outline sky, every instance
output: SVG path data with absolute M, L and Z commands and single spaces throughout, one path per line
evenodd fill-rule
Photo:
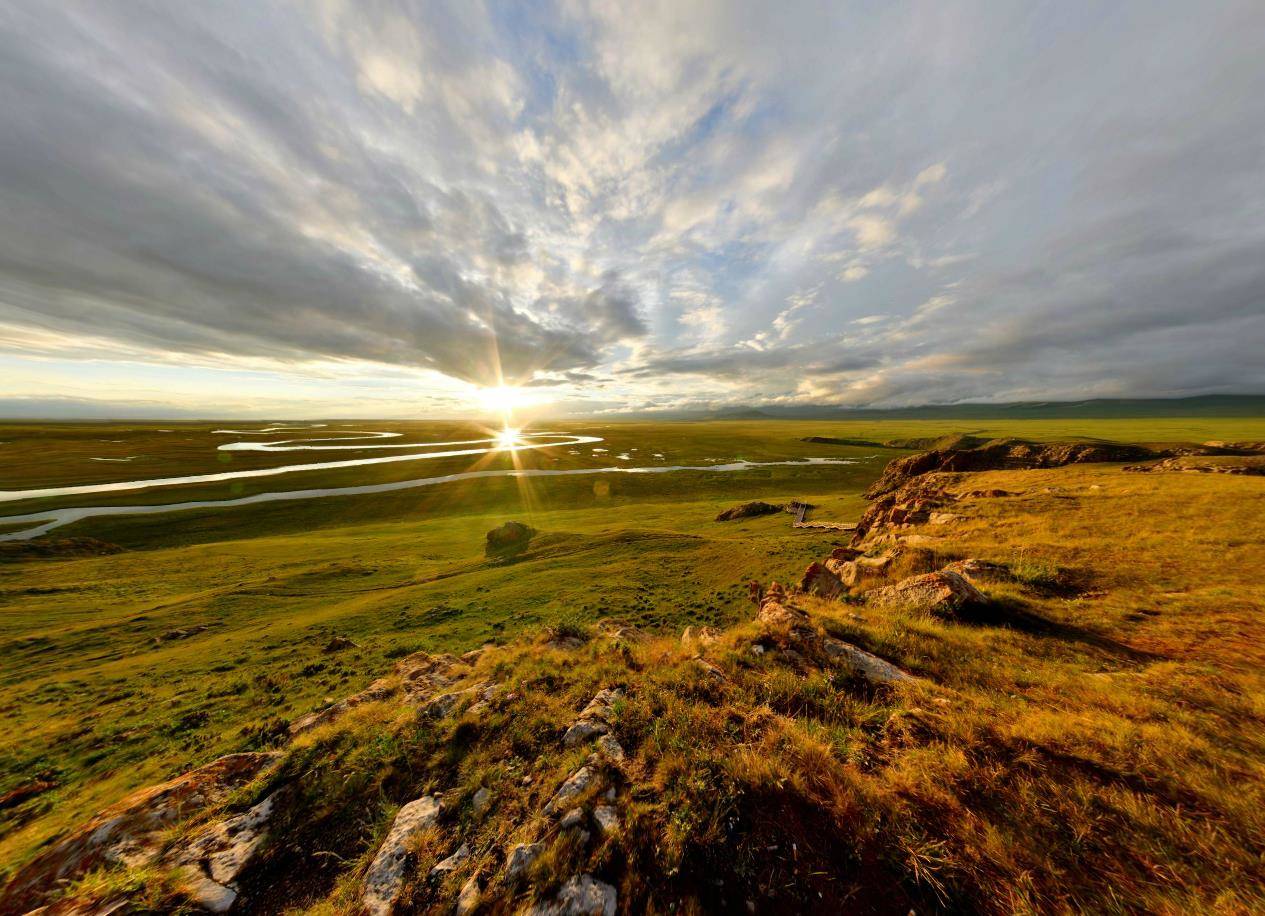
M 512 385 L 524 406 L 566 414 L 793 403 L 872 406 L 1265 392 L 1265 3 L 1248 2 L 710 2 L 259 0 L 6 0 L 0 7 L 0 416 L 458 417 L 480 404 L 480 389 Z

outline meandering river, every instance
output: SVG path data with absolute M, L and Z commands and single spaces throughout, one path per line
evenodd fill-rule
M 312 439 L 285 439 L 271 442 L 237 441 L 218 446 L 221 451 L 264 451 L 268 452 L 385 449 L 428 449 L 420 452 L 288 465 L 278 467 L 62 487 L 0 491 L 0 502 L 52 497 L 117 492 L 255 478 L 309 471 L 502 452 L 514 452 L 551 447 L 568 447 L 603 442 L 603 438 L 550 432 L 519 434 L 512 442 L 497 438 L 423 443 L 387 443 L 367 441 L 401 437 L 397 432 L 350 431 L 345 435 Z M 191 510 L 229 508 L 279 501 L 376 494 L 466 480 L 503 477 L 569 476 L 620 473 L 627 474 L 650 474 L 686 471 L 733 472 L 759 467 L 858 463 L 859 459 L 811 458 L 764 462 L 738 461 L 724 464 L 558 469 L 505 469 L 464 472 L 376 484 L 278 491 L 220 500 L 197 500 L 155 505 L 115 505 L 56 508 L 19 515 L 0 516 L 0 526 L 29 526 L 0 535 L 0 541 L 26 540 L 79 520 L 98 517 L 148 515 Z M 215 430 L 216 435 L 265 435 L 314 427 L 270 427 L 258 430 Z

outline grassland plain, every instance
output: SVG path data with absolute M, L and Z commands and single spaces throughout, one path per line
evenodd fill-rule
M 271 725 L 359 688 L 409 650 L 464 650 L 546 626 L 612 617 L 667 634 L 691 624 L 734 625 L 749 617 L 744 580 L 792 579 L 833 544 L 830 534 L 793 531 L 784 515 L 718 525 L 714 514 L 738 498 L 809 498 L 824 517 L 855 518 L 863 504 L 858 494 L 899 451 L 802 443 L 807 435 L 881 441 L 956 433 L 1154 442 L 1265 438 L 1265 422 L 1245 419 L 993 423 L 732 422 L 697 424 L 565 424 L 565 430 L 604 436 L 611 455 L 633 448 L 683 465 L 712 458 L 879 457 L 853 465 L 773 468 L 736 472 L 487 481 L 372 497 L 272 504 L 268 507 L 86 522 L 57 534 L 100 537 L 130 549 L 108 556 L 53 559 L 10 558 L 0 565 L 1 793 L 38 779 L 55 787 L 0 812 L 0 860 L 15 868 L 42 842 L 127 791 L 232 750 L 268 745 Z M 1202 900 L 1215 883 L 1233 911 L 1252 848 L 1260 851 L 1262 683 L 1262 496 L 1258 479 L 1125 474 L 1106 466 L 1020 474 L 1027 498 L 990 505 L 956 531 L 953 549 L 1040 569 L 1071 569 L 1091 583 L 1072 596 L 1028 590 L 1016 599 L 1084 638 L 1057 638 L 1010 628 L 955 628 L 897 617 L 865 621 L 825 608 L 857 641 L 972 695 L 939 741 L 902 760 L 891 795 L 945 792 L 954 780 L 980 780 L 982 730 L 987 726 L 1140 779 L 1146 791 L 1187 780 L 1210 832 L 1190 839 L 1210 849 L 1241 843 L 1225 876 L 1215 877 L 1201 856 L 1173 872 L 1173 848 L 1132 852 L 1177 875 L 1156 877 L 1156 900 Z M 929 875 L 988 874 L 990 860 L 1013 883 L 1030 867 L 1042 837 L 1027 828 L 1043 780 L 1030 773 L 1003 826 L 952 824 L 913 839 Z M 1171 815 L 1125 778 L 1122 786 L 1088 771 L 1058 788 L 1041 824 L 1076 817 L 1101 850 L 1101 828 L 1169 835 Z M 47 478 L 36 473 L 39 457 L 59 437 L 106 436 L 101 429 L 76 426 L 56 433 L 6 428 L 3 487 L 142 477 L 131 463 L 103 468 L 51 462 Z M 483 534 L 505 518 L 521 518 L 542 532 L 528 552 L 507 565 L 483 557 Z M 192 439 L 209 452 L 213 427 L 166 425 L 137 431 L 166 472 L 189 473 L 182 451 L 158 448 L 172 436 Z M 836 750 L 846 759 L 866 753 L 859 725 Z M 332 635 L 348 636 L 358 647 L 337 654 L 323 651 Z M 1121 793 L 1104 814 L 1095 785 L 1105 782 Z M 430 475 L 423 461 L 372 473 Z M 408 426 L 419 439 L 443 438 L 445 428 Z M 532 459 L 610 463 L 587 453 Z M 1036 770 L 1054 765 L 1036 751 Z M 1136 861 L 1121 873 L 1137 882 Z

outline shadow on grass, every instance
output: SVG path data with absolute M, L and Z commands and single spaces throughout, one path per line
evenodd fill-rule
M 1099 652 L 1136 663 L 1164 660 L 1164 655 L 1135 648 L 1103 634 L 1090 629 L 1049 619 L 1037 613 L 1017 599 L 1001 598 L 961 609 L 957 616 L 960 621 L 967 624 L 1008 628 L 1038 636 L 1056 638 L 1086 646 Z

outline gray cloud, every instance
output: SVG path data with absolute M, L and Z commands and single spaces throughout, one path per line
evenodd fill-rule
M 1265 10 L 1256 2 L 1018 5 L 963 1 L 931 7 L 662 1 L 638 9 L 603 2 L 515 7 L 476 3 L 12 3 L 0 15 L 0 325 L 117 341 L 120 352 L 264 359 L 303 370 L 310 361 L 365 361 L 468 380 L 575 389 L 603 385 L 603 398 L 694 397 L 721 401 L 806 400 L 888 404 L 990 398 L 1173 394 L 1265 389 L 1265 222 Z

